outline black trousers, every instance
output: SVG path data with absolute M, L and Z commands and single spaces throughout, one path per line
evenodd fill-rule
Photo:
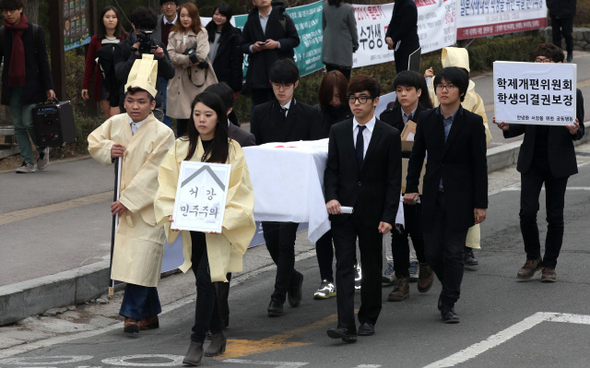
M 566 46 L 566 51 L 570 54 L 573 50 L 574 43 L 573 42 L 573 18 L 568 18 L 560 19 L 552 17 L 551 19 L 552 27 L 552 34 L 553 44 L 561 48 L 562 42 L 561 40 L 562 36 L 565 38 Z
M 332 231 L 328 230 L 316 243 L 316 254 L 320 271 L 320 275 L 322 280 L 327 280 L 330 282 L 334 282 L 333 271 L 333 259 L 334 255 L 332 239 Z
M 568 177 L 558 178 L 553 177 L 548 169 L 543 169 L 533 163 L 527 172 L 521 174 L 521 208 L 519 213 L 521 230 L 526 254 L 528 260 L 535 260 L 541 258 L 539 233 L 537 223 L 537 213 L 539 209 L 539 197 L 543 182 L 545 185 L 547 221 L 548 225 L 545 246 L 545 253 L 543 259 L 543 267 L 555 268 L 562 244 L 564 229 L 564 200 Z
M 420 263 L 427 263 L 424 251 L 424 241 L 421 222 L 421 203 L 413 205 L 408 205 L 404 204 L 404 216 L 405 224 L 404 228 L 399 231 L 392 229 L 392 253 L 394 264 L 394 269 L 396 277 L 409 277 L 410 257 L 410 248 L 408 239 L 408 235 L 411 237 L 412 243 L 415 249 L 417 258 Z
M 464 271 L 464 248 L 468 229 L 460 230 L 450 230 L 449 226 L 454 220 L 447 215 L 447 206 L 452 206 L 452 203 L 445 203 L 444 192 L 438 192 L 434 220 L 430 230 L 424 232 L 425 254 L 427 261 L 435 273 L 442 284 L 441 296 L 454 302 L 458 300 L 460 296 L 460 289 Z
M 397 51 L 394 51 L 394 55 L 396 71 L 398 74 L 403 71 L 408 70 L 408 61 L 409 55 L 418 49 L 419 45 L 417 46 L 404 44 L 403 41 L 400 47 Z
M 209 272 L 199 273 L 198 266 L 203 258 L 208 268 L 208 261 L 206 247 L 206 238 L 204 233 L 191 231 L 192 251 L 192 255 L 191 259 L 193 266 L 192 268 L 196 278 L 197 295 L 195 313 L 195 322 L 192 331 L 191 340 L 200 343 L 204 343 L 207 331 L 209 331 L 213 334 L 221 332 L 223 327 L 219 311 L 216 289 L 211 280 Z
M 347 81 L 350 81 L 351 72 L 351 68 L 346 68 L 341 66 L 330 64 L 325 64 L 326 68 L 326 71 L 329 72 L 333 70 L 335 70 L 339 71 L 346 77 Z
M 362 270 L 361 293 L 361 304 L 358 314 L 359 323 L 367 322 L 375 325 L 381 311 L 382 297 L 381 277 L 382 271 L 382 235 L 378 230 L 378 222 L 370 226 L 363 225 L 362 215 L 356 212 L 351 215 L 338 215 L 348 217 L 343 223 L 332 223 L 332 232 L 336 255 L 336 277 L 337 297 L 338 327 L 356 330 L 354 315 L 355 275 L 356 249 L 356 240 L 358 236 Z
M 298 272 L 294 269 L 295 259 L 295 251 L 294 249 L 297 229 L 299 224 L 290 222 L 262 222 L 263 233 L 267 248 L 270 255 L 277 267 L 274 290 L 271 297 L 281 303 L 285 302 L 287 292 L 291 284 L 292 278 L 294 282 L 293 275 Z
M 229 282 L 213 282 L 216 291 L 219 310 L 220 315 L 224 327 L 229 326 L 229 304 L 228 300 L 229 296 L 230 283 L 232 274 L 227 272 L 226 277 Z M 201 257 L 201 260 L 198 266 L 197 271 L 197 279 L 206 279 L 209 275 L 209 265 L 207 257 Z

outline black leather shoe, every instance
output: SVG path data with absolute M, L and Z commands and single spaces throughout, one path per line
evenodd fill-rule
M 573 58 L 573 54 L 572 52 L 568 52 L 567 57 L 567 62 L 572 62 Z
M 341 338 L 343 342 L 351 343 L 355 343 L 357 340 L 357 334 L 354 332 L 350 330 L 345 328 L 338 327 L 336 328 L 331 328 L 327 330 L 327 335 L 331 338 L 338 339 L 336 338 Z
M 361 336 L 369 336 L 374 335 L 375 331 L 374 326 L 371 324 L 367 322 L 363 322 L 359 327 L 358 331 L 358 335 Z
M 303 276 L 299 271 L 294 271 L 294 275 L 292 277 L 289 288 L 288 293 L 288 302 L 291 307 L 297 307 L 300 305 L 302 298 L 302 290 Z
M 279 301 L 275 299 L 271 299 L 271 301 L 267 309 L 269 318 L 270 317 L 275 317 L 282 316 L 283 314 L 283 304 L 279 302 Z
M 464 265 L 470 267 L 476 266 L 479 264 L 477 258 L 475 258 L 473 251 L 473 249 L 468 247 L 464 247 Z
M 460 322 L 459 316 L 456 314 L 453 308 L 449 309 L 445 309 L 441 311 L 441 316 L 443 320 L 444 323 L 449 324 L 455 324 Z

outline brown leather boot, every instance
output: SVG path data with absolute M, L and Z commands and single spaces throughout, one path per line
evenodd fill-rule
M 395 284 L 394 288 L 388 297 L 388 301 L 392 301 L 396 302 L 406 300 L 409 296 L 409 277 L 396 277 Z
M 433 272 L 430 266 L 426 263 L 420 263 L 419 270 L 419 277 L 417 285 L 418 290 L 421 294 L 429 291 L 433 283 Z
M 210 357 L 221 355 L 225 352 L 227 341 L 222 331 L 211 335 L 211 343 L 207 348 L 204 353 L 205 356 Z
M 146 317 L 142 318 L 139 322 L 139 326 L 140 330 L 156 329 L 159 328 L 159 319 L 157 315 L 153 315 L 155 316 Z
M 126 317 L 124 323 L 124 332 L 127 333 L 133 333 L 131 334 L 139 333 L 140 330 L 139 325 L 137 320 L 132 318 Z
M 191 341 L 187 354 L 183 360 L 183 364 L 194 366 L 200 365 L 203 355 L 203 343 L 199 343 Z
M 533 277 L 536 272 L 542 268 L 542 259 L 540 258 L 536 260 L 527 260 L 521 269 L 518 271 L 517 276 L 518 279 L 529 279 Z

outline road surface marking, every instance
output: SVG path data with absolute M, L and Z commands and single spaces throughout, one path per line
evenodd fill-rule
M 590 325 L 590 315 L 584 315 L 568 314 L 545 312 L 538 312 L 518 323 L 511 326 L 506 329 L 479 342 L 448 357 L 428 365 L 423 368 L 436 368 L 451 367 L 465 362 L 476 357 L 481 354 L 506 342 L 516 336 L 534 327 L 543 322 L 557 322 Z
M 225 363 L 234 363 L 238 364 L 259 365 L 263 365 L 274 366 L 274 368 L 296 368 L 304 366 L 310 363 L 308 362 L 286 362 L 264 361 L 258 361 L 238 359 L 227 359 L 222 361 Z

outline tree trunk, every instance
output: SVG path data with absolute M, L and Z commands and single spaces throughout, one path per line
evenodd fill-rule
M 29 22 L 33 23 L 38 24 L 38 16 L 39 0 L 26 0 L 25 3 L 24 7 L 23 12 L 26 16 Z

